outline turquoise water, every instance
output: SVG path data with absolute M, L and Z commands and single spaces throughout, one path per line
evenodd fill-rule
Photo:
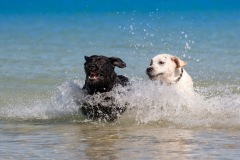
M 27 159 L 80 159 L 125 159 L 131 157 L 131 159 L 172 159 L 178 157 L 186 159 L 200 158 L 221 159 L 227 158 L 236 159 L 239 155 L 240 99 L 240 62 L 240 5 L 238 1 L 173 1 L 169 2 L 161 1 L 118 1 L 114 2 L 110 1 L 12 1 L 0 1 L 0 109 L 0 122 L 1 140 L 0 155 L 6 159 L 20 158 Z M 116 69 L 117 73 L 125 75 L 132 81 L 131 91 L 124 96 L 115 95 L 121 102 L 130 104 L 127 113 L 113 124 L 107 124 L 103 122 L 87 122 L 83 116 L 78 113 L 78 106 L 74 103 L 74 99 L 82 96 L 76 88 L 83 86 L 85 76 L 83 68 L 84 56 L 95 54 L 119 57 L 126 62 L 128 68 Z M 196 97 L 188 97 L 188 95 L 180 95 L 172 90 L 149 81 L 145 71 L 149 64 L 152 57 L 160 53 L 167 53 L 175 55 L 188 62 L 186 70 L 193 78 Z

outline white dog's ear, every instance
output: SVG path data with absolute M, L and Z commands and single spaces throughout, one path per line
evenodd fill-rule
M 176 68 L 178 68 L 183 67 L 187 65 L 187 62 L 184 61 L 179 58 L 174 56 L 174 57 L 171 58 L 172 61 L 176 63 Z

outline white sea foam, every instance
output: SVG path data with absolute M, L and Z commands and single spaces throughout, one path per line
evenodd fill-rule
M 239 93 L 230 93 L 231 88 L 237 88 L 233 86 L 223 86 L 202 88 L 196 89 L 196 93 L 190 95 L 186 93 L 179 92 L 172 87 L 162 85 L 157 82 L 145 81 L 138 78 L 133 78 L 130 85 L 126 87 L 118 87 L 104 96 L 114 96 L 116 101 L 122 105 L 128 104 L 126 113 L 119 120 L 124 122 L 124 118 L 134 120 L 137 124 L 160 123 L 169 123 L 182 126 L 189 127 L 203 126 L 208 127 L 214 126 L 217 127 L 225 127 L 240 126 L 239 116 L 240 110 L 240 99 Z M 63 99 L 70 96 L 72 99 L 78 99 L 91 102 L 93 98 L 83 99 L 85 98 L 78 89 L 82 84 L 74 82 L 76 83 L 65 83 L 60 87 L 63 95 Z M 91 103 L 94 103 L 102 102 L 102 96 L 98 94 L 94 96 L 94 102 Z M 209 93 L 213 91 L 213 87 L 215 92 L 222 93 L 220 94 Z M 128 118 L 125 118 L 127 114 Z
M 58 87 L 58 91 L 54 93 L 54 95 L 50 97 L 43 96 L 35 96 L 37 97 L 30 99 L 32 100 L 21 99 L 21 97 L 17 97 L 17 103 L 10 100 L 4 107 L 0 109 L 0 118 L 4 119 L 15 120 L 47 120 L 57 118 L 61 118 L 70 117 L 76 115 L 78 110 L 78 106 L 76 104 L 74 100 L 79 99 L 82 94 L 78 84 L 71 82 L 66 82 L 64 83 Z
M 134 115 L 136 119 L 139 123 L 160 122 L 168 122 L 180 125 L 189 127 L 196 126 L 225 126 L 223 127 L 232 126 L 240 126 L 239 120 L 240 104 L 239 98 L 240 98 L 239 94 L 230 94 L 225 90 L 229 90 L 225 87 L 219 87 L 222 88 L 226 88 L 220 93 L 223 95 L 219 95 L 208 97 L 204 95 L 197 93 L 193 95 L 185 94 L 179 92 L 168 86 L 162 86 L 158 84 L 150 82 L 141 82 L 133 85 L 133 89 L 134 88 L 128 97 L 128 103 L 132 105 L 130 106 L 135 109 L 137 114 Z
M 106 94 L 105 96 L 111 96 L 115 97 L 116 102 L 123 106 L 127 104 L 127 110 L 118 121 L 121 123 L 125 123 L 129 120 L 134 121 L 135 124 L 147 124 L 158 123 L 160 124 L 167 123 L 173 126 L 194 127 L 240 127 L 240 100 L 239 89 L 234 86 L 224 86 L 201 88 L 196 88 L 196 93 L 192 95 L 181 93 L 173 89 L 175 87 L 164 86 L 156 82 L 148 81 L 137 78 L 133 78 L 130 85 L 126 87 L 117 87 L 112 91 Z M 56 94 L 47 101 L 39 100 L 33 100 L 33 102 L 25 104 L 21 103 L 15 106 L 8 106 L 7 109 L 2 109 L 1 113 L 1 117 L 26 120 L 29 119 L 48 119 L 61 118 L 67 116 L 69 117 L 79 115 L 83 121 L 85 119 L 79 112 L 79 105 L 76 104 L 76 100 L 80 101 L 88 101 L 88 103 L 95 103 L 102 102 L 102 95 L 98 94 L 93 96 L 86 96 L 82 93 L 81 88 L 83 86 L 83 82 L 76 81 L 72 82 L 66 82 L 59 86 Z

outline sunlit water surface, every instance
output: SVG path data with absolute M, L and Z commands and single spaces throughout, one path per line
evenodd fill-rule
M 105 12 L 103 10 L 78 12 L 61 12 L 53 8 L 53 12 L 40 12 L 38 8 L 33 8 L 28 12 L 12 12 L 5 10 L 0 12 L 0 70 L 0 155 L 2 159 L 177 159 L 235 159 L 239 158 L 240 120 L 240 62 L 240 18 L 239 10 L 224 9 L 220 10 L 203 9 L 197 10 L 191 9 L 191 5 L 181 11 L 161 10 L 161 5 L 148 12 L 142 7 L 132 11 L 112 10 Z M 108 94 L 115 97 L 116 101 L 121 105 L 128 104 L 126 112 L 117 120 L 111 123 L 87 120 L 79 111 L 79 106 L 74 101 L 79 100 L 90 101 L 92 97 L 85 97 L 80 90 L 84 84 L 85 75 L 83 69 L 84 55 L 97 54 L 120 57 L 128 66 L 123 69 L 116 68 L 116 72 L 130 78 L 130 85 L 124 88 L 118 87 Z M 192 77 L 194 82 L 194 94 L 181 93 L 170 86 L 164 86 L 156 82 L 150 81 L 145 73 L 152 57 L 160 53 L 167 53 L 175 55 L 189 63 L 185 68 Z M 101 101 L 100 95 L 94 95 L 95 102 Z

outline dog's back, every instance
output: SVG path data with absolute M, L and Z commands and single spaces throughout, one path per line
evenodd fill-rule
M 126 86 L 128 84 L 129 80 L 128 78 L 122 75 L 118 75 L 116 81 L 116 83 L 121 84 L 119 85 Z

